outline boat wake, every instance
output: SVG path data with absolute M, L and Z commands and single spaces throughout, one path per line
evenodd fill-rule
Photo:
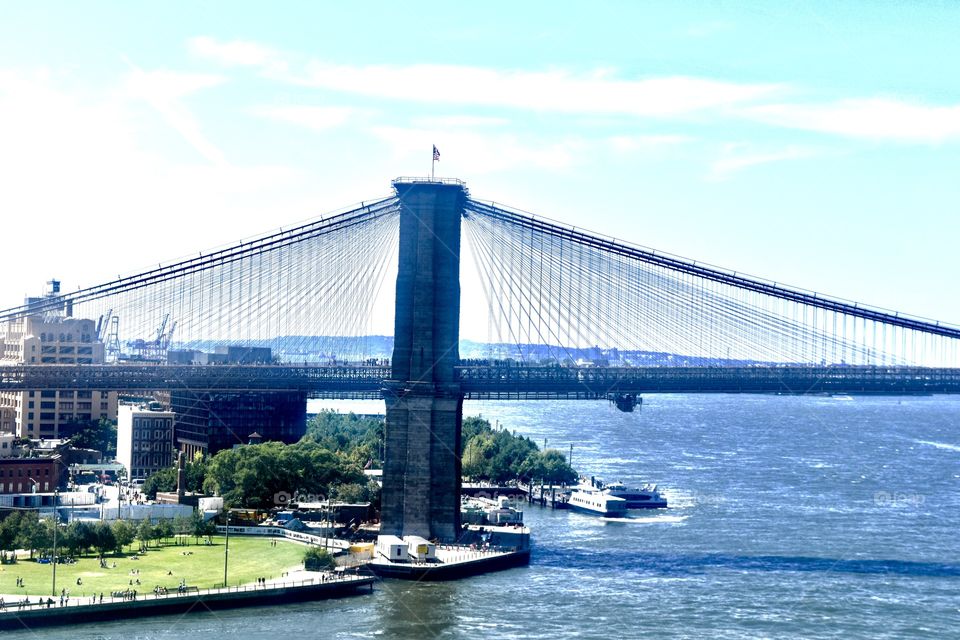
M 915 440 L 916 443 L 922 444 L 935 447 L 940 449 L 949 450 L 953 451 L 960 452 L 960 446 L 951 444 L 932 441 L 919 440 Z
M 680 524 L 690 516 L 664 515 L 657 516 L 643 517 L 605 517 L 599 518 L 605 522 L 611 522 L 637 524 Z

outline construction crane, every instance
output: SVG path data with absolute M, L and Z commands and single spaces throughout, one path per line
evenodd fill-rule
M 96 328 L 97 340 L 101 342 L 106 342 L 108 327 L 112 318 L 113 308 L 107 310 L 107 312 L 99 317 Z
M 170 314 L 166 313 L 156 333 L 156 337 L 151 340 L 138 339 L 128 343 L 135 352 L 137 359 L 155 361 L 163 361 L 166 357 L 166 353 L 172 340 L 175 329 L 177 325 L 177 321 L 170 322 Z

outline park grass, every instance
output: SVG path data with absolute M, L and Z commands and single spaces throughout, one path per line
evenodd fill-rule
M 175 592 L 182 579 L 187 585 L 204 589 L 222 585 L 224 566 L 224 537 L 213 536 L 212 545 L 196 544 L 191 537 L 189 543 L 151 546 L 145 554 L 130 553 L 106 556 L 108 569 L 101 568 L 95 555 L 78 558 L 76 564 L 58 564 L 57 569 L 57 593 L 66 588 L 72 598 L 135 589 L 140 593 L 150 593 L 158 585 Z M 262 537 L 230 536 L 228 584 L 233 585 L 255 582 L 260 576 L 271 580 L 302 563 L 305 546 L 279 539 L 273 547 L 270 538 Z M 0 565 L 0 594 L 29 596 L 50 595 L 52 590 L 52 565 L 21 558 L 17 564 Z M 23 578 L 24 587 L 16 587 L 17 577 Z M 131 575 L 134 570 L 139 570 L 139 575 Z M 79 577 L 82 585 L 76 585 Z

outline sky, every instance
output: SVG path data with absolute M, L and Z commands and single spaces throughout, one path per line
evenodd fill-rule
M 254 3 L 0 2 L 0 307 L 15 306 L 55 276 L 71 291 L 388 195 L 393 177 L 428 175 L 433 144 L 442 152 L 436 175 L 463 179 L 472 195 L 662 251 L 825 294 L 959 325 L 960 223 L 960 2 L 716 2 Z

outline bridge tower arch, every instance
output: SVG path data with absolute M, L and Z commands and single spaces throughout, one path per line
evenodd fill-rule
M 461 463 L 460 458 L 463 394 L 454 369 L 459 360 L 460 270 L 460 228 L 467 192 L 460 181 L 400 179 L 393 182 L 400 204 L 399 249 L 394 338 L 391 379 L 385 382 L 386 422 L 386 442 L 383 480 L 381 534 L 402 536 L 415 535 L 449 542 L 457 540 L 460 530 Z

